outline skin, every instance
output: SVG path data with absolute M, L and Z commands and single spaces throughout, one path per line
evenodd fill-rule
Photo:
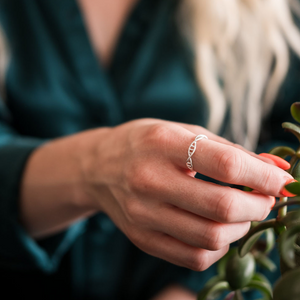
M 239 239 L 248 231 L 251 221 L 260 221 L 267 217 L 274 202 L 274 196 L 281 196 L 280 192 L 286 182 L 291 176 L 277 166 L 268 158 L 260 157 L 209 132 L 203 127 L 151 119 L 141 119 L 110 128 L 101 128 L 80 133 L 51 141 L 35 150 L 29 159 L 24 172 L 20 195 L 21 221 L 30 235 L 37 239 L 61 231 L 76 221 L 99 212 L 105 212 L 133 243 L 147 253 L 166 260 L 172 263 L 198 271 L 203 271 L 223 256 L 228 250 L 229 244 Z M 110 38 L 106 42 L 96 43 L 99 32 L 94 30 L 97 24 L 103 29 L 103 23 L 96 23 L 104 12 L 99 8 L 104 2 L 107 6 L 114 1 L 97 1 L 98 5 L 93 6 L 95 0 L 80 0 L 80 4 L 85 17 L 92 43 L 103 61 L 108 63 L 116 41 L 125 20 L 134 2 L 127 0 L 116 18 Z M 153 300 L 181 299 L 186 300 L 195 299 L 195 295 L 177 286 L 169 286 Z M 202 181 L 194 178 L 196 171 L 227 183 L 249 186 L 256 191 L 251 193 Z M 206 134 L 209 139 L 197 142 L 197 149 L 192 158 L 195 172 L 189 171 L 185 166 L 188 148 L 198 134 Z M 99 18 L 89 17 L 94 14 L 97 7 Z
M 108 66 L 112 59 L 117 41 L 128 16 L 133 7 L 138 0 L 113 0 L 115 1 L 107 0 L 78 0 L 78 3 L 82 11 L 88 33 L 95 52 L 103 66 Z
M 230 243 L 240 238 L 248 231 L 251 221 L 263 220 L 269 214 L 274 198 L 267 195 L 280 196 L 280 191 L 290 175 L 278 167 L 262 161 L 259 157 L 249 153 L 199 127 L 152 119 L 142 119 L 111 128 L 102 128 L 55 140 L 39 148 L 31 155 L 24 173 L 20 205 L 23 225 L 35 239 L 57 232 L 77 220 L 101 211 L 106 213 L 134 244 L 147 253 L 166 260 L 172 263 L 202 272 L 227 252 Z M 196 151 L 193 157 L 194 169 L 204 174 L 229 183 L 248 186 L 257 191 L 251 193 L 202 181 L 194 178 L 195 172 L 191 172 L 185 168 L 188 147 L 198 133 L 206 134 L 210 139 L 198 142 Z

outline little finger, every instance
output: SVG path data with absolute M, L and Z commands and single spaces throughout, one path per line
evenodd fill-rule
M 154 224 L 152 228 L 155 230 L 165 233 L 189 245 L 196 247 L 214 251 L 218 250 L 239 239 L 245 235 L 249 230 L 250 226 L 250 222 L 235 223 L 229 224 L 224 224 L 207 219 L 183 210 L 173 206 L 165 206 L 159 210 L 159 211 L 154 217 L 152 224 Z
M 141 243 L 136 245 L 143 251 L 151 255 L 165 260 L 176 265 L 188 268 L 197 271 L 203 271 L 209 267 L 217 261 L 227 253 L 229 246 L 225 246 L 225 247 L 217 251 L 211 251 L 191 246 L 184 243 L 168 235 L 153 231 L 148 231 L 147 233 L 143 232 L 141 236 Z

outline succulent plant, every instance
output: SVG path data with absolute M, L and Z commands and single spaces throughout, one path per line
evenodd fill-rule
M 244 299 L 243 293 L 252 289 L 260 291 L 262 296 L 259 300 L 300 300 L 300 206 L 300 164 L 300 126 L 297 124 L 286 122 L 281 125 L 286 132 L 292 133 L 299 140 L 299 147 L 295 150 L 286 146 L 275 147 L 269 153 L 280 157 L 284 159 L 291 157 L 289 161 L 291 166 L 287 171 L 297 180 L 285 186 L 286 190 L 295 196 L 290 199 L 287 197 L 281 197 L 278 202 L 274 205 L 273 209 L 278 211 L 276 219 L 272 219 L 261 222 L 253 222 L 250 230 L 239 243 L 239 247 L 231 249 L 218 263 L 218 275 L 209 280 L 209 281 L 198 295 L 198 300 L 213 300 L 226 293 L 224 300 L 240 300 Z M 256 263 L 273 272 L 277 267 L 268 255 L 275 245 L 275 235 L 278 235 L 277 242 L 280 258 L 280 263 L 281 277 L 275 284 L 273 289 L 271 284 L 265 276 L 256 272 Z M 292 116 L 296 122 L 300 123 L 300 102 L 292 103 L 291 110 Z

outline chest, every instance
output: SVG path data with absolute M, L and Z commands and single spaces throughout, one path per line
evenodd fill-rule
M 89 38 L 87 28 L 77 2 L 73 0 L 32 1 L 20 0 L 5 1 L 6 14 L 1 16 L 6 31 L 11 38 L 12 57 L 7 76 L 7 104 L 11 113 L 14 128 L 23 135 L 50 138 L 74 133 L 87 129 L 102 126 L 113 126 L 136 118 L 156 118 L 205 125 L 208 113 L 206 103 L 195 81 L 193 70 L 189 64 L 174 26 L 172 1 L 146 0 L 139 1 L 124 25 L 116 46 L 113 59 L 108 68 L 104 68 L 96 54 Z
M 78 0 L 79 6 L 81 10 L 90 39 L 97 56 L 104 65 L 109 65 L 115 49 L 117 41 L 130 13 L 137 1 L 138 0 Z

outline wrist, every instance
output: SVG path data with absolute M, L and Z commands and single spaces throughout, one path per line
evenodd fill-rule
M 110 152 L 108 148 L 112 128 L 102 128 L 93 130 L 80 134 L 82 136 L 78 138 L 77 157 L 79 169 L 78 171 L 80 184 L 78 188 L 77 197 L 74 199 L 77 205 L 87 210 L 103 211 L 103 202 L 106 197 L 105 196 L 107 192 L 107 182 L 109 170 Z

